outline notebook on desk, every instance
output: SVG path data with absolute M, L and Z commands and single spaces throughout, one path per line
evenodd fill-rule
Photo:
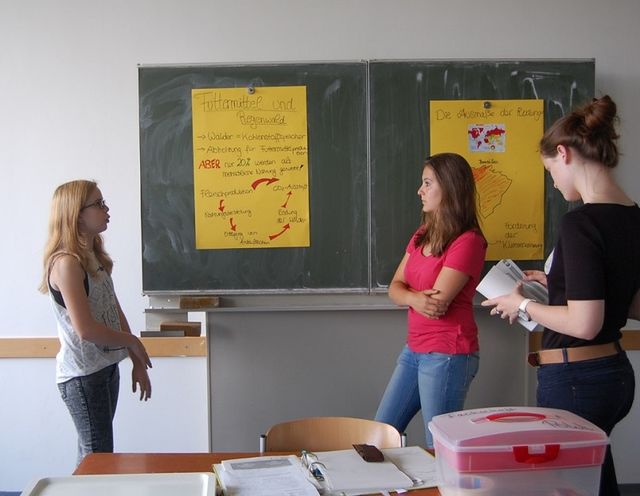
M 401 489 L 407 489 L 413 485 L 411 478 L 398 469 L 386 456 L 383 462 L 367 462 L 354 450 L 339 450 L 341 451 L 317 452 L 319 470 L 325 478 L 327 487 L 330 491 L 351 494 L 368 494 L 374 491 Z
M 383 490 L 414 489 L 432 487 L 437 486 L 435 462 L 435 458 L 420 447 L 412 447 L 380 449 L 384 455 L 384 462 L 367 462 L 354 450 L 341 450 L 315 453 L 319 463 L 319 469 L 324 477 L 329 494 L 345 494 L 349 496 L 361 495 Z

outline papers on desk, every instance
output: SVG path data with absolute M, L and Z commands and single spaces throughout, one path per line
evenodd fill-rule
M 213 468 L 217 475 L 222 489 L 225 496 L 318 496 L 319 492 L 308 476 L 299 459 L 293 455 L 288 456 L 266 456 L 229 460 L 225 460 L 220 464 L 216 464 Z
M 435 458 L 420 447 L 403 448 L 381 449 L 385 457 L 384 462 L 365 462 L 354 449 L 312 453 L 317 462 L 312 465 L 320 471 L 321 477 L 314 477 L 296 456 L 268 456 L 224 461 L 213 466 L 225 496 L 305 496 L 330 495 L 353 496 L 369 494 L 385 490 L 413 489 L 437 486 Z
M 435 457 L 421 447 L 413 446 L 413 447 L 382 449 L 381 451 L 401 470 L 411 478 L 414 482 L 412 489 L 435 487 L 438 485 Z
M 413 486 L 412 479 L 402 472 L 385 455 L 385 460 L 381 462 L 367 462 L 354 450 L 342 450 L 338 451 L 320 452 L 316 453 L 319 462 L 319 469 L 323 475 L 330 490 L 344 492 L 350 494 L 366 494 L 376 490 L 383 490 L 404 489 Z
M 361 495 L 384 490 L 415 489 L 420 488 L 433 487 L 437 485 L 435 461 L 434 457 L 420 447 L 381 449 L 385 458 L 383 462 L 365 462 L 355 450 L 345 450 L 314 453 L 320 463 L 320 469 L 324 476 L 329 494 L 343 494 L 347 496 Z

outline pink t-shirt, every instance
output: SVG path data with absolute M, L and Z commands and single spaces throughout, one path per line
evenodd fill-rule
M 477 327 L 473 312 L 473 297 L 478 283 L 485 258 L 487 244 L 484 238 L 477 232 L 467 231 L 454 240 L 440 257 L 423 255 L 421 248 L 416 248 L 414 242 L 419 231 L 414 234 L 407 247 L 406 251 L 409 255 L 404 272 L 405 281 L 412 289 L 419 290 L 431 289 L 443 267 L 448 267 L 464 273 L 470 276 L 467 283 L 450 304 L 445 315 L 437 319 L 428 319 L 410 308 L 408 312 L 408 345 L 411 351 L 422 353 L 435 352 L 450 354 L 466 354 L 478 351 Z

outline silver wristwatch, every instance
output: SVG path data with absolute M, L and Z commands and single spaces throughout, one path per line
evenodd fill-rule
M 518 314 L 520 318 L 526 321 L 531 321 L 531 316 L 527 313 L 526 309 L 528 304 L 531 302 L 535 302 L 535 300 L 530 298 L 525 298 L 520 304 L 518 308 Z

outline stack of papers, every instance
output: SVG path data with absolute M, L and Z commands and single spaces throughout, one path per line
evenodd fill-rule
M 526 298 L 530 298 L 538 302 L 547 304 L 548 298 L 548 292 L 546 287 L 535 281 L 527 281 L 524 279 L 525 275 L 515 262 L 509 259 L 503 259 L 492 267 L 476 288 L 478 292 L 489 299 L 511 293 L 520 281 L 522 284 L 522 293 Z M 536 328 L 538 323 L 532 320 L 528 321 L 518 317 L 518 322 L 530 331 Z
M 250 458 L 227 460 L 213 466 L 225 496 L 318 496 L 319 492 L 297 456 L 291 455 L 289 456 L 265 456 Z

